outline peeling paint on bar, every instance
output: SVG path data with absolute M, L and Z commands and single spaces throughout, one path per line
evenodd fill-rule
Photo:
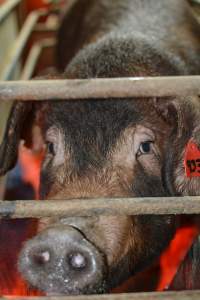
M 83 199 L 57 200 L 29 201 L 24 201 L 20 200 L 16 201 L 0 201 L 0 217 L 15 218 L 37 218 L 53 216 L 56 217 L 90 216 L 99 215 L 141 215 L 154 214 L 158 215 L 179 214 L 200 214 L 200 196 L 190 197 L 189 195 L 184 197 L 159 197 L 131 198 L 115 198 Z
M 0 100 L 4 101 L 23 100 L 21 101 L 44 100 L 63 100 L 78 99 L 101 98 L 103 99 L 108 98 L 120 98 L 143 97 L 160 97 L 179 96 L 200 95 L 200 76 L 174 76 L 170 77 L 159 77 L 133 78 L 91 79 L 57 80 L 42 80 L 20 81 L 0 81 Z

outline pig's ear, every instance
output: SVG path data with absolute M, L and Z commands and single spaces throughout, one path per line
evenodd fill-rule
M 167 123 L 170 125 L 174 125 L 179 123 L 180 113 L 180 109 L 178 104 L 174 101 L 170 99 L 163 99 L 158 98 L 154 99 L 154 106 L 158 115 Z
M 170 126 L 173 134 L 174 135 L 178 138 L 180 138 L 185 132 L 186 128 L 185 124 L 190 124 L 190 114 L 188 114 L 188 111 L 190 111 L 190 108 L 188 107 L 189 103 L 189 101 L 182 99 L 156 99 L 154 102 L 155 107 L 157 112 L 160 117 L 162 117 L 165 122 Z
M 183 129 L 184 129 L 185 120 L 185 115 L 181 105 L 180 101 L 179 101 L 175 99 L 161 99 L 157 98 L 159 99 L 154 99 L 154 104 L 157 114 L 170 126 L 176 131 L 177 135 L 182 134 Z
M 7 123 L 7 125 L 2 143 L 0 147 L 0 176 L 4 175 L 8 171 L 13 168 L 16 163 L 18 154 L 18 147 L 21 138 L 22 140 L 32 125 L 33 116 L 34 112 L 34 104 L 31 102 L 24 103 L 23 101 L 14 103 L 9 116 Z

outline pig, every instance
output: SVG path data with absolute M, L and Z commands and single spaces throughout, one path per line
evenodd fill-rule
M 55 201 L 59 199 L 111 197 L 129 197 L 166 196 L 176 194 L 171 187 L 169 176 L 176 168 L 173 157 L 168 157 L 167 151 L 173 136 L 179 137 L 179 112 L 186 99 L 169 98 L 165 99 L 130 99 L 108 99 L 44 102 L 38 104 L 31 102 L 25 104 L 21 102 L 15 103 L 12 109 L 3 141 L 0 150 L 0 174 L 4 174 L 15 165 L 17 157 L 17 148 L 21 139 L 25 139 L 33 124 L 40 127 L 45 150 L 40 177 L 40 198 Z M 155 0 L 98 0 L 73 1 L 70 11 L 63 16 L 58 35 L 57 52 L 58 68 L 63 74 L 57 78 L 78 79 L 142 76 L 161 76 L 198 74 L 200 66 L 199 57 L 199 27 L 186 1 L 180 0 L 159 1 Z M 40 220 L 37 235 L 25 243 L 20 255 L 18 266 L 21 273 L 31 285 L 49 295 L 105 293 L 135 274 L 147 267 L 156 259 L 169 243 L 178 225 L 178 219 L 174 216 L 147 215 L 149 216 L 96 216 L 92 217 L 48 218 Z M 180 144 L 180 149 L 184 148 L 190 136 L 186 136 Z M 189 127 L 189 135 L 196 131 Z

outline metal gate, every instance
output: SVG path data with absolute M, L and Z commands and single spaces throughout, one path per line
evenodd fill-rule
M 103 99 L 114 98 L 122 98 L 139 97 L 156 97 L 196 95 L 200 95 L 200 76 L 158 77 L 134 78 L 100 79 L 78 80 L 70 80 L 4 81 L 10 79 L 13 71 L 29 38 L 41 15 L 48 13 L 40 10 L 31 14 L 25 22 L 14 44 L 15 46 L 10 53 L 10 60 L 6 63 L 2 73 L 0 84 L 0 102 L 9 103 L 15 100 L 18 101 L 62 100 L 91 99 L 99 98 Z M 200 196 L 194 197 L 189 196 L 185 197 L 168 197 L 132 198 L 110 199 L 94 199 L 84 200 L 78 199 L 63 201 L 0 201 L 0 218 L 27 218 L 32 217 L 37 218 L 53 216 L 65 217 L 70 216 L 88 216 L 104 214 L 105 215 L 116 215 L 173 214 L 200 214 Z M 191 299 L 193 300 L 200 299 L 200 291 L 184 291 L 178 292 L 118 294 L 82 296 L 52 297 L 14 297 L 19 299 L 52 300 L 62 299 L 71 300 L 82 300 L 87 299 L 96 300 L 107 299 L 111 300 L 136 299 L 160 300 L 169 299 L 174 300 L 179 299 L 184 300 Z M 45 40 L 38 46 L 30 51 L 35 54 L 33 61 L 28 55 L 28 67 L 25 65 L 22 78 L 27 79 L 32 75 L 37 59 L 43 46 L 54 46 L 54 40 Z M 21 1 L 7 1 L 5 7 L 0 13 L 0 23 L 4 20 L 10 11 L 14 9 Z M 3 297 L 1 299 L 8 299 Z

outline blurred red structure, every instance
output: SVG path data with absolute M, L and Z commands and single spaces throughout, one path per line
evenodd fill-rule
M 43 155 L 43 153 L 39 152 L 33 152 L 27 148 L 23 146 L 20 147 L 19 156 L 19 163 L 22 169 L 22 178 L 25 183 L 29 183 L 33 188 L 35 192 L 35 199 L 39 199 L 39 193 L 38 195 L 39 190 L 40 172 L 41 163 Z
M 49 8 L 51 4 L 50 1 L 44 0 L 26 0 L 26 5 L 28 13 L 34 10 L 36 10 L 42 8 Z

